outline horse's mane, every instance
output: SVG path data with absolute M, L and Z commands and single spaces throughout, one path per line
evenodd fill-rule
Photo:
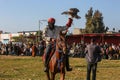
M 67 30 L 63 31 L 60 31 L 58 36 L 57 39 L 64 41 L 65 39 L 66 33 L 67 35 Z

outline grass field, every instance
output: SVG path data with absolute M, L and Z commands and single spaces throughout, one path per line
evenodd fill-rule
M 44 69 L 43 63 L 41 57 L 22 56 L 6 56 L 0 55 L 0 80 L 46 80 L 46 76 L 44 72 L 43 71 L 43 67 Z M 97 80 L 120 80 L 120 60 L 102 60 L 99 64 L 98 62 L 97 75 Z M 86 80 L 86 62 L 84 58 L 70 58 L 70 63 L 73 69 L 74 70 L 70 72 L 66 72 L 65 80 Z M 59 80 L 59 74 L 56 75 L 56 80 Z

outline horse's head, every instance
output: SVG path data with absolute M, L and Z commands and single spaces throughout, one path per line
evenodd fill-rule
M 64 53 L 65 54 L 67 50 L 66 43 L 66 36 L 67 30 L 65 31 L 60 31 L 56 41 L 56 49 L 62 50 Z

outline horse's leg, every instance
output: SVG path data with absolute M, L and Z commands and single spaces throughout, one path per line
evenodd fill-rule
M 64 80 L 65 78 L 65 73 L 60 73 L 60 80 Z
M 50 80 L 50 76 L 49 72 L 50 71 L 46 72 L 47 78 L 47 80 Z
M 55 80 L 55 73 L 51 72 L 51 80 Z
M 63 69 L 62 71 L 61 69 L 60 76 L 60 80 L 64 80 L 65 78 L 65 69 Z

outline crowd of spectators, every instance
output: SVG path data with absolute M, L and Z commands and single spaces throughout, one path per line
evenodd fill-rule
M 100 46 L 104 53 L 101 53 L 103 59 L 111 59 L 109 60 L 114 59 L 120 59 L 120 44 L 116 45 L 112 43 L 110 44 L 109 45 L 106 41 L 105 43 L 95 43 Z M 85 56 L 85 52 L 84 54 L 85 49 L 88 44 L 89 43 L 76 43 L 78 44 L 74 43 L 73 43 L 70 50 L 70 56 L 73 57 L 80 57 L 84 58 Z
M 0 54 L 3 55 L 15 55 L 20 56 L 18 55 L 29 56 L 42 56 L 43 54 L 43 50 L 44 52 L 45 45 L 43 41 L 40 42 L 36 44 L 34 43 L 26 43 L 28 44 L 22 43 L 14 43 L 4 44 L 0 43 Z M 102 49 L 104 50 L 104 53 L 102 53 L 102 58 L 105 59 L 111 59 L 109 60 L 114 59 L 120 59 L 120 44 L 116 45 L 111 43 L 112 44 L 108 44 L 107 42 L 103 43 L 97 43 L 97 46 L 98 44 L 101 48 Z M 87 44 L 88 46 L 88 43 L 87 43 L 74 43 L 70 45 L 67 45 L 70 57 L 78 57 L 83 58 L 85 57 L 85 53 L 84 52 Z M 34 54 L 34 55 L 31 54 L 35 53 Z
M 26 56 L 41 56 L 43 53 L 45 46 L 42 41 L 36 44 L 34 43 L 25 43 L 27 44 L 23 43 L 18 42 L 20 43 L 12 43 L 12 42 L 8 44 L 2 44 L 1 42 L 0 47 L 0 54 L 3 55 L 12 55 L 21 56 L 19 55 Z M 34 55 L 31 54 L 35 53 L 34 54 Z

